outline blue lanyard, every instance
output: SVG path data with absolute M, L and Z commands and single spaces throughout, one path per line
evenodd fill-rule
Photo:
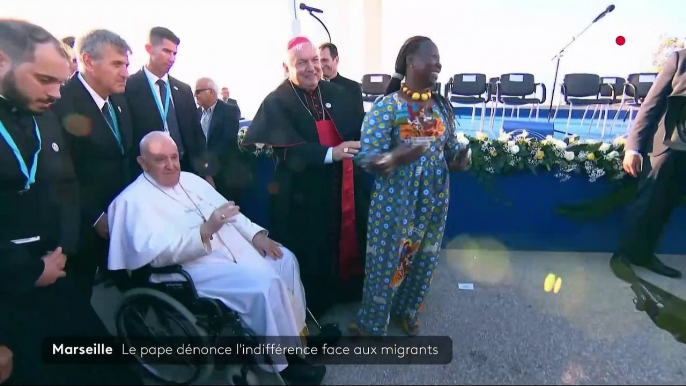
M 108 103 L 108 107 L 110 116 L 111 116 L 114 127 L 111 127 L 108 121 L 108 125 L 112 131 L 119 145 L 122 154 L 124 154 L 124 151 L 120 132 L 116 115 L 114 111 L 111 103 Z
M 150 79 L 146 76 L 153 95 L 155 101 L 161 116 L 163 124 L 165 128 L 165 131 L 167 131 L 167 122 L 166 120 L 169 109 L 169 105 L 171 92 L 169 82 L 165 82 L 166 90 L 167 92 L 165 98 L 164 105 L 164 109 L 162 106 L 158 98 L 157 97 L 157 93 Z
M 34 125 L 36 136 L 38 140 L 38 147 L 34 155 L 31 170 L 29 173 L 25 162 L 13 139 L 6 129 L 3 123 L 0 121 L 0 132 L 7 143 L 12 150 L 23 174 L 26 176 L 27 180 L 24 191 L 30 190 L 30 184 L 34 184 L 38 161 L 38 155 L 40 152 L 42 145 L 41 138 L 37 123 L 34 117 Z

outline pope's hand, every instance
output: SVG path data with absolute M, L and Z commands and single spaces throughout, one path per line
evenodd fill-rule
M 211 239 L 211 236 L 219 230 L 224 224 L 235 221 L 235 216 L 240 212 L 240 208 L 230 201 L 215 209 L 205 223 L 202 224 L 200 230 L 203 240 Z
M 253 239 L 253 245 L 262 255 L 264 257 L 268 255 L 272 257 L 275 260 L 280 259 L 284 256 L 281 250 L 281 244 L 272 240 L 263 232 L 256 235 Z

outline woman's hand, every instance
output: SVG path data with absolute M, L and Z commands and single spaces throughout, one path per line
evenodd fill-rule
M 385 176 L 394 170 L 397 166 L 397 162 L 391 153 L 381 156 L 376 156 L 371 158 L 366 168 L 369 172 L 379 174 Z
M 409 145 L 402 143 L 392 151 L 382 156 L 377 156 L 371 159 L 367 167 L 368 170 L 373 173 L 377 173 L 385 176 L 387 175 L 399 166 L 409 164 L 415 161 L 422 155 L 425 150 L 425 146 L 421 145 Z
M 410 145 L 402 143 L 397 147 L 391 153 L 396 160 L 398 165 L 404 165 L 409 164 L 417 160 L 424 152 L 426 150 L 426 146 L 421 144 L 416 144 Z
M 448 166 L 450 171 L 455 171 L 459 172 L 467 170 L 471 165 L 471 153 L 469 148 L 463 148 L 458 150 L 454 158 L 450 161 Z

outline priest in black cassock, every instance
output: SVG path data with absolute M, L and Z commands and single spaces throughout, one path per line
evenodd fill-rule
M 356 106 L 347 103 L 347 92 L 338 85 L 321 80 L 322 72 L 317 49 L 307 38 L 297 37 L 290 41 L 288 47 L 288 59 L 284 66 L 290 77 L 265 98 L 245 135 L 243 146 L 265 144 L 273 147 L 276 160 L 274 179 L 271 185 L 270 226 L 271 237 L 289 248 L 298 258 L 308 307 L 316 317 L 320 316 L 337 302 L 355 301 L 361 298 L 363 280 L 369 193 L 364 184 L 362 172 L 353 165 L 352 159 L 360 147 L 359 140 L 363 117 L 356 113 Z
M 0 160 L 0 316 L 3 330 L 1 346 L 7 346 L 13 353 L 13 370 L 7 384 L 140 384 L 140 379 L 119 366 L 79 366 L 46 364 L 42 357 L 42 344 L 45 337 L 91 336 L 99 337 L 110 335 L 93 309 L 88 298 L 81 293 L 71 277 L 65 277 L 64 268 L 67 260 L 77 252 L 80 218 L 78 189 L 73 167 L 57 117 L 50 111 L 50 107 L 60 96 L 59 87 L 70 76 L 70 61 L 60 42 L 41 27 L 22 21 L 0 19 Z

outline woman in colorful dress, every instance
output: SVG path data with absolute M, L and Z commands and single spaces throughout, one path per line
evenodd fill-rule
M 400 50 L 395 66 L 396 73 L 389 83 L 385 97 L 377 101 L 365 118 L 361 135 L 361 149 L 357 160 L 369 171 L 377 174 L 370 207 L 367 238 L 366 267 L 363 302 L 356 321 L 350 325 L 351 334 L 360 335 L 386 335 L 391 315 L 400 322 L 408 335 L 417 335 L 419 326 L 418 317 L 429 289 L 438 260 L 449 206 L 449 171 L 467 170 L 470 162 L 468 148 L 458 143 L 452 106 L 444 97 L 431 91 L 441 70 L 438 48 L 429 38 L 417 36 L 407 40 Z

